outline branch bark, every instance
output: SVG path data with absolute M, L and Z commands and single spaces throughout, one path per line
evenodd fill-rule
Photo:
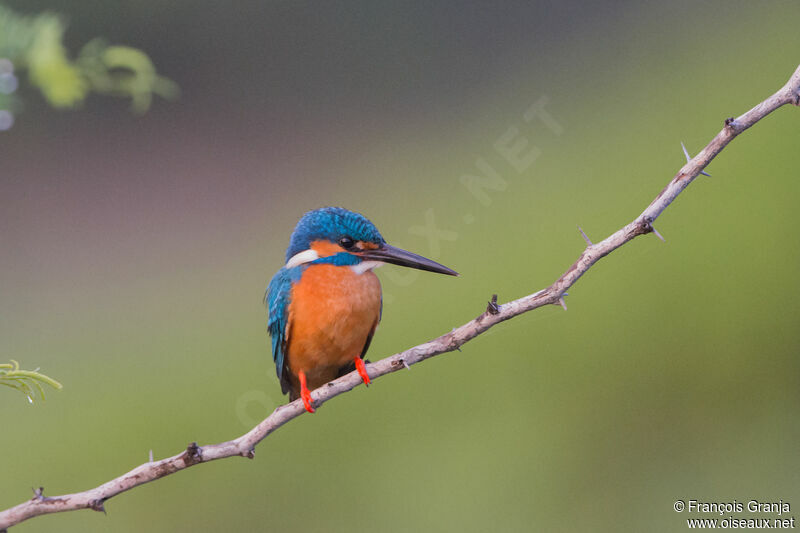
M 637 236 L 655 232 L 659 236 L 652 224 L 672 202 L 735 137 L 778 108 L 787 104 L 800 105 L 800 65 L 791 77 L 780 90 L 739 117 L 725 119 L 723 128 L 700 153 L 686 163 L 644 211 L 632 221 L 602 241 L 593 244 L 584 236 L 588 245 L 576 261 L 550 287 L 501 305 L 493 297 L 485 312 L 469 322 L 433 340 L 367 365 L 367 370 L 372 380 L 441 354 L 452 351 L 499 323 L 540 307 L 553 304 L 565 306 L 563 298 L 567 290 L 599 260 Z M 280 407 L 247 433 L 231 441 L 201 447 L 192 442 L 182 453 L 158 461 L 145 463 L 124 474 L 97 487 L 82 492 L 45 498 L 41 488 L 34 491 L 34 498 L 0 513 L 0 533 L 5 533 L 5 529 L 35 516 L 81 509 L 91 509 L 105 512 L 104 503 L 110 498 L 135 487 L 202 463 L 234 456 L 253 458 L 257 444 L 289 421 L 305 413 L 302 402 L 298 400 Z M 358 386 L 362 380 L 355 371 L 311 392 L 315 405 L 319 405 Z

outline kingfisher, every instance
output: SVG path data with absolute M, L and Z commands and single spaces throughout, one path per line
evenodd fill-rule
M 367 386 L 371 382 L 363 360 L 382 315 L 382 295 L 380 281 L 372 270 L 386 263 L 454 276 L 459 273 L 434 261 L 388 244 L 373 223 L 364 216 L 340 207 L 323 207 L 304 214 L 293 231 L 286 254 L 286 264 L 271 279 L 265 294 L 265 304 L 268 310 L 268 331 L 271 338 L 273 358 L 283 394 L 289 393 L 291 402 L 301 397 L 306 411 L 314 413 L 310 392 L 326 383 L 355 369 Z

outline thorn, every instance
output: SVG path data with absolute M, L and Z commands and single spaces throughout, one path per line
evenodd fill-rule
M 663 242 L 665 242 L 665 241 L 664 237 L 651 225 L 650 226 L 651 231 Z
M 681 142 L 681 146 L 685 155 L 687 163 L 691 162 L 691 158 L 683 142 Z M 699 173 L 708 177 L 712 176 L 703 170 L 702 169 Z M 726 119 L 726 125 L 728 124 L 727 120 L 733 120 L 733 118 L 729 119 Z
M 727 127 L 729 127 L 734 123 L 735 119 L 734 117 L 729 117 L 724 120 L 724 125 Z
M 567 311 L 567 306 L 564 299 L 563 294 L 559 299 L 559 303 L 564 310 Z
M 401 359 L 401 361 L 404 367 L 408 370 L 410 370 L 410 367 L 407 362 L 403 359 Z
M 93 510 L 98 512 L 102 512 L 106 515 L 106 511 L 104 507 L 104 500 L 102 499 L 98 499 L 94 500 L 91 500 L 88 505 L 89 508 Z
M 254 459 L 255 455 L 255 451 L 253 447 L 241 453 L 241 455 L 246 458 L 250 459 Z
M 43 491 L 43 487 L 39 487 L 37 488 L 32 490 L 34 494 L 34 498 L 33 499 L 38 501 L 42 501 L 44 500 Z
M 493 293 L 491 300 L 488 302 L 486 311 L 488 314 L 497 315 L 500 311 L 499 306 L 497 303 L 498 295 Z
M 586 234 L 579 225 L 577 227 L 581 234 L 583 238 L 586 242 L 588 246 L 592 246 L 593 244 Z
M 681 142 L 681 146 L 683 150 L 687 163 L 691 161 L 691 158 L 683 142 Z
M 153 450 L 151 448 L 149 451 L 149 462 L 152 463 L 154 458 L 153 454 Z
M 459 353 L 460 352 L 462 351 L 460 346 L 457 346 L 456 349 Z

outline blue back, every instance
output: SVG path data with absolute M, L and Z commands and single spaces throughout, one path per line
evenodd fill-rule
M 292 285 L 300 279 L 306 267 L 303 265 L 289 269 L 283 267 L 275 274 L 269 284 L 265 294 L 265 304 L 268 310 L 268 329 L 272 344 L 272 353 L 277 375 L 280 380 L 283 393 L 288 392 L 289 385 L 284 378 L 284 366 L 286 350 L 287 336 L 288 312 L 291 295 Z

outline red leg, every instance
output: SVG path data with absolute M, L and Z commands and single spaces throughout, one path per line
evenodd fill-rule
M 301 388 L 301 398 L 303 402 L 305 408 L 307 412 L 312 413 L 316 412 L 312 405 L 312 401 L 311 397 L 310 392 L 307 387 L 307 383 L 306 376 L 304 372 L 300 371 L 298 374 L 299 379 Z
M 357 371 L 361 377 L 364 384 L 368 386 L 370 383 L 370 379 L 365 367 L 363 359 L 359 357 L 354 357 L 355 365 Z

